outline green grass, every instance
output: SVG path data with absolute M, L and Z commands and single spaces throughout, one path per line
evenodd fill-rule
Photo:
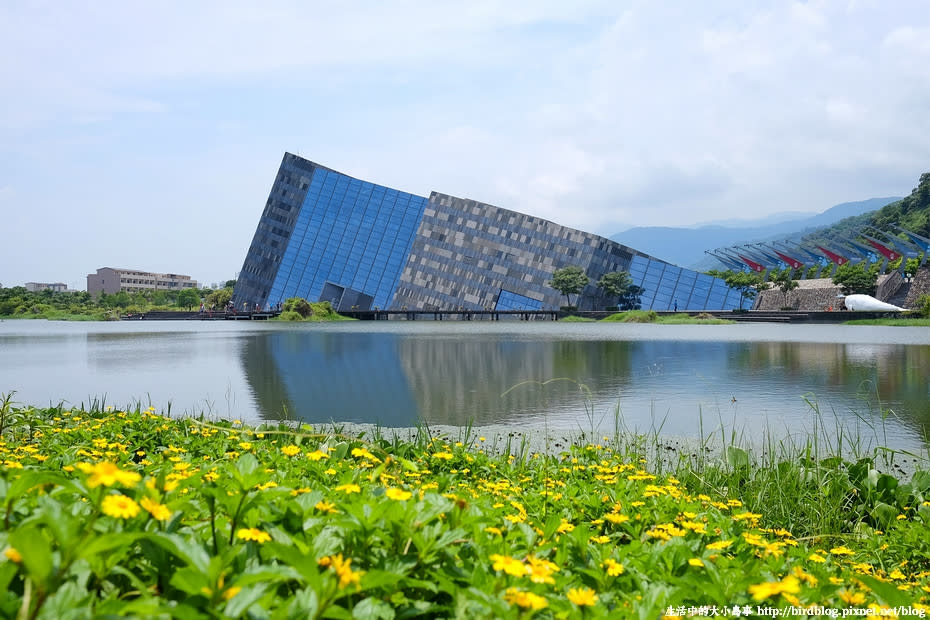
M 930 326 L 930 319 L 926 318 L 889 318 L 885 319 L 862 319 L 845 321 L 844 324 L 851 325 L 870 325 L 893 326 L 910 326 L 923 327 Z
M 557 453 L 531 452 L 526 442 L 509 443 L 496 451 L 468 427 L 455 437 L 437 437 L 425 426 L 407 440 L 380 430 L 370 435 L 350 436 L 305 425 L 249 427 L 235 421 L 168 418 L 152 410 L 116 411 L 96 403 L 87 410 L 15 406 L 7 396 L 0 405 L 0 617 L 291 618 L 465 617 L 469 618 L 586 617 L 653 619 L 678 606 L 822 605 L 836 608 L 926 604 L 930 601 L 929 472 L 920 469 L 907 481 L 879 473 L 868 456 L 851 461 L 829 456 L 816 440 L 799 445 L 771 442 L 760 459 L 725 435 L 721 460 L 702 449 L 669 453 L 658 437 L 624 434 L 578 442 Z
M 617 313 L 606 317 L 601 321 L 610 322 L 645 323 L 670 324 L 698 324 L 702 325 L 717 324 L 730 324 L 734 322 L 729 320 L 719 319 L 709 314 L 703 313 L 696 315 L 691 315 L 687 313 L 678 313 L 671 315 L 659 315 L 656 311 L 635 310 Z

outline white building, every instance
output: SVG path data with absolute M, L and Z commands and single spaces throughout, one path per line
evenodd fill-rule
M 188 275 L 155 273 L 129 269 L 103 267 L 98 269 L 96 273 L 87 275 L 87 291 L 94 295 L 104 292 L 112 294 L 122 291 L 130 293 L 146 290 L 178 291 L 188 288 L 198 288 L 198 283 Z

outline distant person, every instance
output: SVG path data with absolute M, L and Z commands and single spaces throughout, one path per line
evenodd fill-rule
M 678 305 L 677 298 L 674 302 L 674 311 L 677 312 L 678 310 Z

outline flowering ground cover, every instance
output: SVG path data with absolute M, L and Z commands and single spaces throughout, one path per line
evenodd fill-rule
M 930 603 L 929 473 L 918 471 L 906 482 L 878 472 L 865 460 L 850 464 L 834 459 L 799 467 L 796 484 L 811 493 L 787 510 L 734 451 L 723 464 L 698 468 L 686 460 L 674 471 L 654 466 L 634 446 L 606 439 L 557 454 L 493 453 L 479 437 L 431 438 L 425 427 L 419 439 L 403 441 L 378 435 L 357 437 L 317 433 L 310 427 L 249 428 L 237 422 L 172 419 L 149 410 L 131 411 L 18 408 L 5 402 L 0 411 L 0 609 L 2 618 L 215 618 L 598 617 L 650 619 L 693 613 L 731 615 L 767 606 L 893 609 L 925 613 Z M 785 515 L 820 513 L 838 501 L 845 519 L 800 517 L 784 524 Z

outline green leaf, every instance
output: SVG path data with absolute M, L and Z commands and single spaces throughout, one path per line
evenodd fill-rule
M 319 606 L 319 598 L 314 588 L 305 588 L 295 593 L 288 607 L 288 618 L 313 618 L 317 617 Z
M 115 549 L 132 544 L 141 537 L 141 533 L 118 533 L 105 536 L 98 536 L 82 546 L 77 553 L 77 558 L 91 558 L 99 555 L 103 555 Z
M 914 473 L 911 482 L 912 487 L 922 494 L 930 489 L 930 471 L 919 470 Z
M 395 617 L 395 613 L 392 607 L 384 601 L 372 597 L 368 597 L 359 602 L 352 610 L 352 617 L 357 620 L 393 620 Z
M 878 502 L 870 512 L 869 514 L 879 523 L 884 527 L 885 527 L 896 519 L 898 512 L 895 508 L 883 502 Z
M 12 562 L 2 562 L 0 565 L 0 592 L 5 592 L 9 590 L 9 585 L 18 572 L 18 565 Z
M 726 455 L 727 463 L 734 469 L 741 469 L 749 467 L 749 455 L 747 451 L 733 445 L 729 445 L 727 448 Z
M 886 606 L 909 606 L 913 601 L 912 594 L 898 589 L 894 583 L 880 581 L 871 576 L 859 573 L 856 578 L 868 587 Z
M 172 576 L 170 580 L 171 585 L 193 596 L 204 595 L 204 588 L 209 589 L 211 585 L 207 576 L 204 572 L 200 571 L 193 567 L 188 566 L 177 570 Z
M 244 588 L 229 600 L 226 605 L 223 612 L 226 616 L 233 617 L 238 617 L 243 614 L 265 594 L 267 586 L 253 586 Z
M 197 569 L 203 573 L 207 573 L 209 565 L 209 557 L 206 552 L 201 546 L 175 534 L 157 533 L 147 533 L 139 536 L 150 541 L 184 562 L 189 566 Z
M 52 549 L 43 531 L 34 527 L 29 527 L 15 530 L 9 537 L 9 544 L 22 555 L 22 562 L 31 578 L 48 589 L 48 582 L 53 569 L 53 562 Z
M 18 498 L 28 493 L 38 486 L 51 485 L 73 488 L 74 486 L 70 480 L 57 472 L 34 470 L 26 470 L 10 483 L 7 495 L 8 501 Z
M 85 588 L 80 587 L 77 583 L 69 581 L 60 586 L 46 601 L 42 608 L 43 616 L 62 620 L 87 618 L 87 608 L 90 601 L 90 595 Z
M 261 481 L 261 475 L 259 471 L 259 463 L 256 457 L 252 454 L 247 452 L 239 457 L 236 463 L 236 477 L 240 484 L 243 490 L 249 490 Z

